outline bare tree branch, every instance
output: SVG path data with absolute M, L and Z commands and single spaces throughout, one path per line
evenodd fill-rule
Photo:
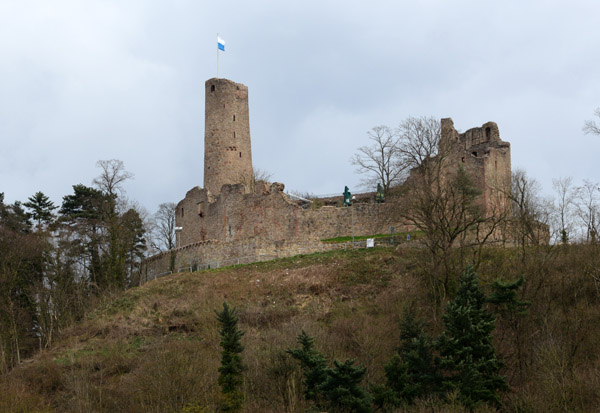
M 556 238 L 565 245 L 572 238 L 573 226 L 572 219 L 575 193 L 573 187 L 573 182 L 572 177 L 553 179 L 553 187 L 558 196 L 557 204 L 555 207 L 555 220 L 558 233 Z
M 423 117 L 418 118 L 414 117 L 409 117 L 399 125 L 396 132 L 399 137 L 398 148 L 401 161 L 404 167 L 410 169 L 421 166 L 427 160 L 437 155 L 439 151 L 439 146 L 441 135 L 441 125 L 439 120 L 433 117 Z
M 156 234 L 156 238 L 153 243 L 153 246 L 160 251 L 166 251 L 175 248 L 175 227 L 176 207 L 175 203 L 170 202 L 160 204 L 158 209 L 154 216 L 154 229 Z
M 111 197 L 116 197 L 122 193 L 123 191 L 121 184 L 128 179 L 133 178 L 133 174 L 125 170 L 124 162 L 120 160 L 113 159 L 111 160 L 99 160 L 96 165 L 102 170 L 100 175 L 93 180 L 93 184 L 99 189 L 107 195 Z
M 577 188 L 576 191 L 576 204 L 577 214 L 585 228 L 586 235 L 586 241 L 593 243 L 597 242 L 600 228 L 600 191 L 599 184 L 588 180 L 584 180 L 584 185 Z
M 398 153 L 397 138 L 393 130 L 386 126 L 377 126 L 367 133 L 368 137 L 373 143 L 368 146 L 359 147 L 358 153 L 353 156 L 351 163 L 357 167 L 356 171 L 367 176 L 363 181 L 363 186 L 368 187 L 375 187 L 379 182 L 383 187 L 384 192 L 388 192 L 391 187 L 400 182 L 404 177 L 405 167 L 399 162 Z
M 586 134 L 592 134 L 599 135 L 600 137 L 600 123 L 596 123 L 596 121 L 592 120 L 587 120 L 584 125 L 583 130 Z M 600 119 L 600 108 L 597 108 L 594 113 L 594 115 Z
M 254 183 L 261 181 L 266 182 L 264 183 L 269 183 L 271 178 L 272 178 L 272 174 L 265 170 L 260 168 L 254 168 L 253 171 L 253 175 Z

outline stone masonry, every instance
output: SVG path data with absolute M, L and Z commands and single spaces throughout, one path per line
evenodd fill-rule
M 493 122 L 487 122 L 480 127 L 472 128 L 461 134 L 455 130 L 452 119 L 446 118 L 441 120 L 441 130 L 440 147 L 447 145 L 451 147 L 454 154 L 453 164 L 462 163 L 482 193 L 481 201 L 487 215 L 491 216 L 510 207 L 509 195 L 511 186 L 511 166 L 510 143 L 501 140 L 497 124 Z
M 248 90 L 246 86 L 226 79 L 213 78 L 206 81 L 205 86 L 205 139 L 204 174 L 204 188 L 208 190 L 211 195 L 218 195 L 223 184 L 231 184 L 244 183 L 249 187 L 253 177 L 249 119 Z
M 177 206 L 176 213 L 177 226 L 182 227 L 177 240 L 179 247 L 199 241 L 216 240 L 223 242 L 231 242 L 254 238 L 258 238 L 272 241 L 305 242 L 340 236 L 373 234 L 389 232 L 390 223 L 387 219 L 389 206 L 370 203 L 356 204 L 350 207 L 325 206 L 313 209 L 301 207 L 298 203 L 291 201 L 283 191 L 283 184 L 276 183 L 269 185 L 263 182 L 256 183 L 253 193 L 249 192 L 244 184 L 223 185 L 220 195 L 211 200 L 209 192 L 199 187 L 191 189 Z
M 206 82 L 204 188 L 193 187 L 176 206 L 177 249 L 146 259 L 146 279 L 173 269 L 174 263 L 180 268 L 245 256 L 283 256 L 310 250 L 318 251 L 333 248 L 319 241 L 328 238 L 389 233 L 392 225 L 398 232 L 412 230 L 406 224 L 393 221 L 392 204 L 379 204 L 364 201 L 348 207 L 327 205 L 319 208 L 311 207 L 291 199 L 283 192 L 284 184 L 277 183 L 254 182 L 252 164 L 247 87 L 229 80 L 212 78 Z M 491 121 L 459 135 L 450 118 L 441 119 L 441 134 L 440 145 L 451 147 L 451 165 L 463 164 L 483 193 L 482 202 L 487 214 L 494 214 L 500 207 L 507 206 L 511 172 L 510 157 L 510 143 L 501 141 L 497 125 Z

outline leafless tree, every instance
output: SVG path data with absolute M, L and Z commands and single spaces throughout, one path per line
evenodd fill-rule
M 401 220 L 423 232 L 424 236 L 423 242 L 429 254 L 431 267 L 428 271 L 435 295 L 441 302 L 447 290 L 449 281 L 462 270 L 467 251 L 472 252 L 473 261 L 476 265 L 481 255 L 481 250 L 506 217 L 507 211 L 494 211 L 494 214 L 487 214 L 481 200 L 482 191 L 476 185 L 466 169 L 456 162 L 458 149 L 441 141 L 441 126 L 439 121 L 432 118 L 422 117 L 420 118 L 409 118 L 402 123 L 398 130 L 400 138 L 398 144 L 402 163 L 410 170 L 410 175 L 394 195 L 398 206 L 396 210 Z M 498 202 L 498 208 L 507 203 Z
M 438 159 L 430 159 L 421 168 L 416 168 L 403 186 L 400 194 L 398 209 L 401 218 L 415 228 L 423 232 L 424 236 L 423 242 L 429 254 L 431 266 L 429 272 L 433 289 L 439 300 L 443 300 L 450 280 L 459 273 L 463 263 L 453 263 L 452 250 L 470 248 L 484 243 L 496 225 L 486 217 L 484 209 L 478 200 L 481 193 L 462 166 L 452 169 L 438 167 Z M 488 228 L 484 225 L 489 222 Z
M 393 130 L 386 126 L 378 126 L 367 132 L 368 138 L 371 142 L 371 145 L 363 146 L 358 149 L 358 153 L 353 156 L 351 163 L 357 167 L 356 171 L 367 176 L 362 181 L 363 186 L 374 188 L 379 182 L 382 185 L 384 192 L 388 192 L 390 188 L 401 181 L 404 176 L 405 168 L 399 161 L 399 149 L 397 143 L 397 138 Z
M 128 275 L 125 263 L 129 245 L 125 245 L 123 241 L 126 233 L 132 242 L 137 242 L 139 234 L 143 233 L 143 225 L 137 211 L 133 209 L 126 209 L 127 201 L 124 196 L 123 182 L 133 177 L 132 173 L 126 171 L 123 161 L 114 159 L 110 160 L 101 160 L 96 163 L 101 170 L 100 175 L 93 180 L 93 184 L 101 191 L 106 200 L 102 204 L 101 216 L 102 225 L 101 230 L 105 241 L 99 244 L 103 255 L 108 263 L 106 275 L 108 285 L 124 288 L 127 282 Z
M 153 242 L 153 246 L 160 251 L 167 251 L 175 248 L 175 229 L 176 207 L 175 203 L 170 202 L 168 203 L 160 203 L 158 211 L 154 214 L 154 218 L 153 220 L 156 237 Z
M 398 154 L 403 168 L 409 169 L 416 168 L 424 164 L 427 160 L 432 158 L 440 153 L 441 125 L 439 120 L 433 117 L 423 117 L 409 117 L 400 124 L 396 131 L 399 138 L 397 145 L 398 147 Z
M 572 177 L 553 179 L 553 187 L 558 197 L 555 208 L 555 216 L 557 231 L 558 233 L 556 238 L 562 243 L 565 244 L 569 242 L 573 235 L 574 226 L 572 220 L 573 216 L 574 200 L 575 194 Z
M 111 197 L 117 197 L 123 193 L 122 184 L 123 182 L 134 177 L 134 175 L 126 170 L 123 161 L 114 159 L 110 160 L 98 160 L 97 165 L 101 170 L 101 174 L 93 180 L 93 184 L 100 190 L 107 195 Z
M 587 120 L 584 125 L 583 130 L 586 134 L 592 134 L 599 135 L 600 137 L 600 124 L 593 120 Z M 597 108 L 594 113 L 594 115 L 600 119 L 600 108 Z
M 261 181 L 268 183 L 269 183 L 271 178 L 272 178 L 272 174 L 267 171 L 260 168 L 254 168 L 253 171 L 253 178 L 255 183 Z
M 600 189 L 598 183 L 593 182 L 588 180 L 584 180 L 584 184 L 576 189 L 576 205 L 577 215 L 581 221 L 585 229 L 585 241 L 594 243 L 598 241 L 598 233 L 600 225 Z
M 515 169 L 512 174 L 511 183 L 511 198 L 513 205 L 513 216 L 512 220 L 513 226 L 513 236 L 516 237 L 523 249 L 527 245 L 538 245 L 542 243 L 547 242 L 546 231 L 549 220 L 549 213 L 551 209 L 548 204 L 548 201 L 543 199 L 539 196 L 540 190 L 540 184 L 534 179 L 529 177 L 523 169 Z

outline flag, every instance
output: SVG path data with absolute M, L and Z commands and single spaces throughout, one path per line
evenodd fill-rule
M 222 51 L 225 51 L 225 41 L 219 37 L 217 37 L 218 45 L 218 49 Z

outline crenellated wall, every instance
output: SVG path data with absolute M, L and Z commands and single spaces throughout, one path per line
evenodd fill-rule
M 178 234 L 177 245 L 185 245 L 199 241 L 214 240 L 227 243 L 256 237 L 270 241 L 283 240 L 290 242 L 297 240 L 317 240 L 352 235 L 366 235 L 389 232 L 390 226 L 399 223 L 394 223 L 390 213 L 391 206 L 386 204 L 362 203 L 347 207 L 323 206 L 319 208 L 304 208 L 289 199 L 283 191 L 283 184 L 275 183 L 271 185 L 259 183 L 251 194 L 243 184 L 222 186 L 220 195 L 212 198 L 207 191 L 197 187 L 190 190 L 176 208 L 176 218 L 177 226 L 183 228 Z

